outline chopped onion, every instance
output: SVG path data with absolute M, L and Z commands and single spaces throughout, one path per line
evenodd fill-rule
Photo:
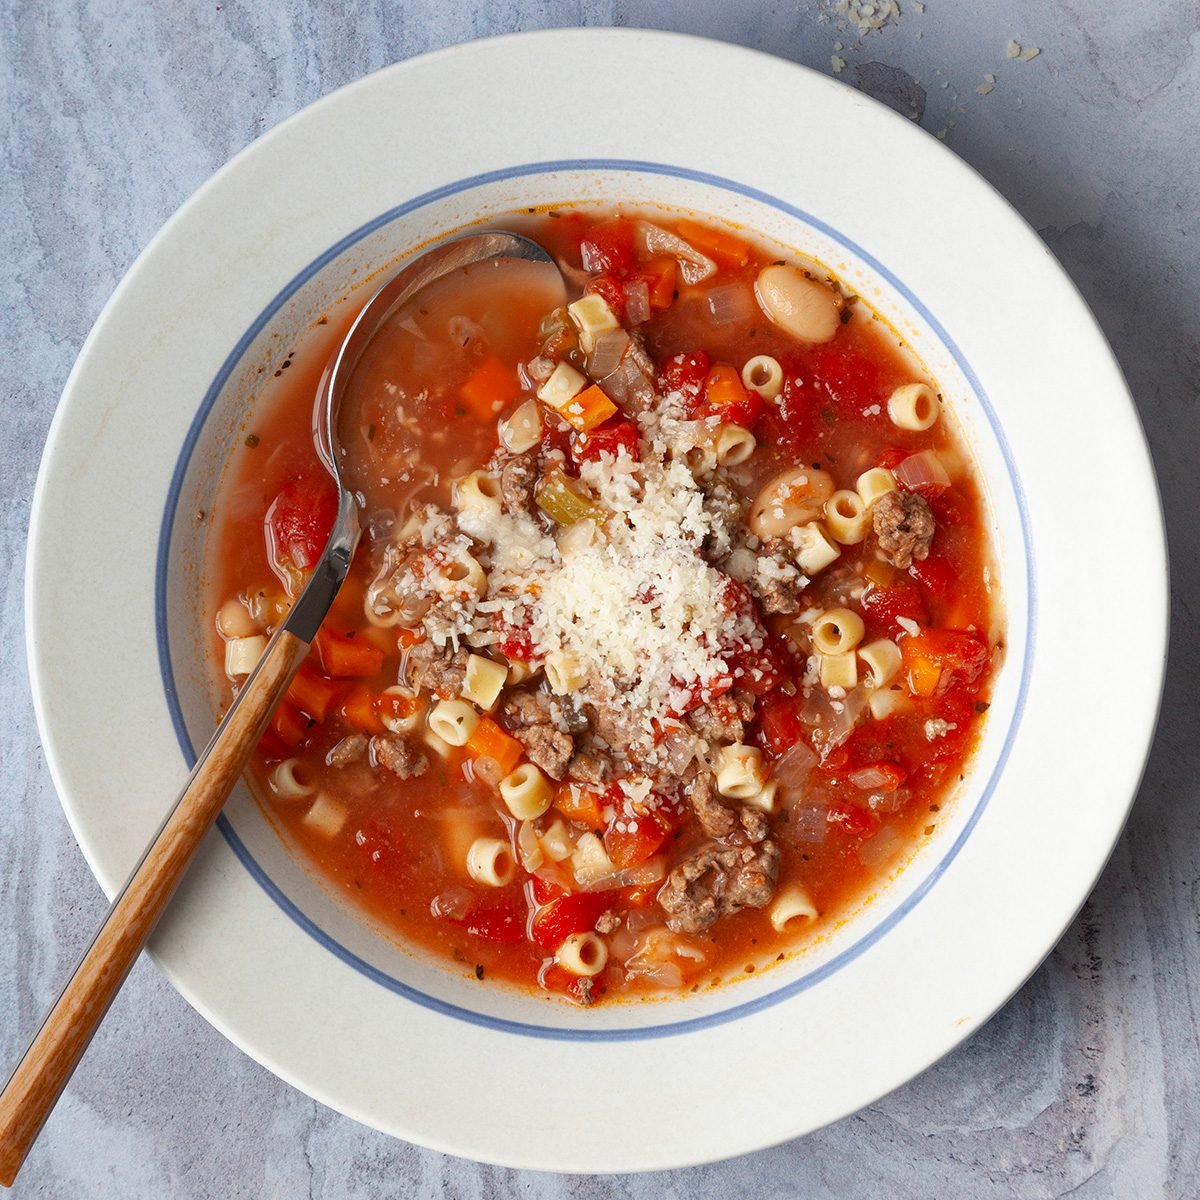
M 951 482 L 950 478 L 935 451 L 923 450 L 905 459 L 894 468 L 893 472 L 897 480 L 902 486 L 911 491 L 926 486 L 949 487 Z
M 466 887 L 452 885 L 435 895 L 430 904 L 431 913 L 435 917 L 456 920 L 463 920 L 471 909 L 475 895 Z
M 486 334 L 482 325 L 470 318 L 459 315 L 450 319 L 447 326 L 447 331 L 452 342 L 456 345 L 465 348 L 475 341 L 486 343 Z
M 602 331 L 595 335 L 594 347 L 587 360 L 587 372 L 594 379 L 603 379 L 614 371 L 619 365 L 629 345 L 630 340 L 628 334 L 622 329 Z
M 905 840 L 902 834 L 892 826 L 884 826 L 880 831 L 859 846 L 858 855 L 863 864 L 874 869 L 878 869 L 896 856 L 903 846 Z
M 680 237 L 647 221 L 637 221 L 635 227 L 635 242 L 640 255 L 644 257 L 667 255 L 677 259 L 685 282 L 689 284 L 697 284 L 715 274 L 717 269 L 716 263 Z
M 368 539 L 372 543 L 390 539 L 396 524 L 396 512 L 392 509 L 377 509 L 372 511 L 367 523 L 366 531 Z
M 642 324 L 650 319 L 651 311 L 648 285 L 645 280 L 640 280 L 626 284 L 624 288 L 626 300 L 626 315 L 628 322 L 632 325 Z
M 895 783 L 895 778 L 893 772 L 884 770 L 879 764 L 871 764 L 851 772 L 848 779 L 856 787 L 863 790 L 869 790 L 875 788 L 885 788 Z
M 803 740 L 799 740 L 774 763 L 770 777 L 776 781 L 777 787 L 785 802 L 793 801 L 799 798 L 804 792 L 813 768 L 818 760 L 812 749 Z
M 858 686 L 843 698 L 834 702 L 823 689 L 815 688 L 799 711 L 800 721 L 812 729 L 811 738 L 813 747 L 822 761 L 849 737 L 868 701 L 867 689 Z
M 890 791 L 872 792 L 867 799 L 867 806 L 872 812 L 892 814 L 902 811 L 906 806 L 911 797 L 911 792 L 907 789 L 897 789 Z
M 627 961 L 625 969 L 628 977 L 659 985 L 665 989 L 679 989 L 683 983 L 683 975 L 679 966 L 672 962 L 642 959 L 635 956 Z
M 557 544 L 560 556 L 565 557 L 569 555 L 586 549 L 595 539 L 597 528 L 595 521 L 589 518 L 585 518 L 561 529 L 557 537 Z
M 720 325 L 749 319 L 755 311 L 755 304 L 749 288 L 740 283 L 733 283 L 712 289 L 706 296 L 706 304 L 714 324 Z
M 523 869 L 530 873 L 534 872 L 544 864 L 544 855 L 539 842 L 536 829 L 531 822 L 523 821 L 517 827 L 517 845 Z
M 792 834 L 796 841 L 807 844 L 820 844 L 824 842 L 828 831 L 828 810 L 819 804 L 803 804 L 792 808 L 790 817 Z
M 692 762 L 703 758 L 702 740 L 694 733 L 689 730 L 678 730 L 666 735 L 658 747 L 658 755 L 665 770 L 676 777 L 681 777 Z
M 666 871 L 664 858 L 657 856 L 631 867 L 596 876 L 583 872 L 583 878 L 577 869 L 576 878 L 583 891 L 590 892 L 604 891 L 620 888 L 645 886 L 660 881 L 665 877 Z
M 602 381 L 605 390 L 616 403 L 629 405 L 639 411 L 648 408 L 654 399 L 654 384 L 644 373 L 632 355 L 626 355 L 618 368 Z M 621 393 L 620 399 L 612 392 L 608 390 L 609 384 L 619 379 L 621 381 L 617 386 Z

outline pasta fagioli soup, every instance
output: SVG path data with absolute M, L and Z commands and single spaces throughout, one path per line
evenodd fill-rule
M 254 792 L 289 841 L 333 886 L 402 939 L 443 957 L 448 968 L 586 1003 L 699 989 L 765 969 L 849 909 L 931 835 L 970 762 L 1003 648 L 1003 625 L 979 489 L 936 386 L 881 318 L 817 264 L 776 256 L 731 228 L 655 213 L 563 209 L 510 220 L 553 252 L 566 276 L 531 264 L 481 264 L 439 281 L 397 314 L 355 370 L 341 424 L 347 478 L 361 499 L 364 533 L 346 584 L 254 756 Z M 260 405 L 218 496 L 208 567 L 215 658 L 227 699 L 251 669 L 324 549 L 337 498 L 312 446 L 311 411 L 325 356 L 301 347 Z

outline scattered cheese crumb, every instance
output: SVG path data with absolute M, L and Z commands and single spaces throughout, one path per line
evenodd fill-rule
M 986 95 L 994 90 L 994 83 L 986 82 L 977 87 L 975 90 L 980 95 Z
M 847 65 L 846 60 L 835 54 L 831 58 L 831 65 L 834 73 L 841 73 Z
M 1006 50 L 1006 57 L 1010 59 L 1016 59 L 1021 53 L 1022 48 L 1018 42 L 1014 40 L 1010 40 L 1007 45 Z
M 882 28 L 893 18 L 901 14 L 896 0 L 838 0 L 837 13 L 852 24 L 862 36 Z
M 1037 57 L 1041 53 L 1040 48 L 1036 47 L 1028 47 L 1019 55 L 1019 60 L 1023 62 L 1027 62 Z

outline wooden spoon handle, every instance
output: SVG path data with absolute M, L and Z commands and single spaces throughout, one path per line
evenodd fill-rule
M 282 694 L 308 651 L 308 643 L 284 629 L 278 632 L 200 758 L 174 806 L 106 916 L 100 927 L 0 1095 L 0 1184 L 11 1186 L 26 1156 L 108 1008 L 154 928 L 201 841 L 224 804 Z

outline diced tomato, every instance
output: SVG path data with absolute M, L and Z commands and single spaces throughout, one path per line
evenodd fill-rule
M 872 586 L 867 588 L 861 599 L 862 606 L 866 614 L 890 630 L 895 626 L 898 618 L 902 617 L 924 625 L 928 620 L 928 612 L 917 587 L 907 579 L 899 578 L 892 584 L 884 587 Z
M 781 364 L 784 368 L 784 385 L 775 405 L 769 408 L 763 422 L 764 439 L 769 443 L 779 445 L 793 455 L 810 454 L 812 443 L 822 429 L 822 412 L 829 409 L 829 400 L 813 386 L 799 369 L 792 364 Z
M 322 666 L 329 675 L 337 678 L 373 676 L 381 671 L 385 656 L 381 649 L 362 638 L 341 634 L 322 628 L 318 632 L 314 641 Z
M 287 480 L 268 509 L 264 519 L 269 553 L 277 564 L 289 564 L 301 570 L 311 570 L 323 553 L 335 520 L 338 506 L 338 493 L 332 478 L 322 471 L 313 470 L 299 473 Z
M 643 281 L 648 285 L 650 306 L 653 311 L 663 311 L 671 307 L 676 295 L 677 265 L 673 258 L 658 258 L 642 263 L 629 277 L 628 282 Z
M 922 757 L 924 763 L 940 763 L 956 761 L 960 758 L 972 733 L 977 716 L 975 694 L 962 688 L 954 688 L 944 694 L 925 701 L 927 717 L 945 722 L 945 729 L 931 740 L 927 738 Z
M 584 270 L 591 274 L 610 273 L 620 276 L 625 275 L 634 264 L 634 225 L 630 220 L 618 218 L 595 225 L 587 231 L 580 243 L 581 262 Z
M 675 701 L 676 706 L 668 710 L 671 717 L 677 719 L 718 698 L 733 688 L 735 681 L 733 670 L 702 682 L 696 680 L 686 686 L 678 679 L 672 678 L 670 685 L 671 691 L 682 693 L 682 700 Z
M 590 279 L 585 286 L 585 292 L 599 294 L 606 302 L 619 322 L 624 323 L 626 316 L 626 305 L 627 301 L 624 287 L 613 275 L 603 274 Z
M 296 707 L 318 722 L 324 721 L 331 706 L 344 689 L 343 685 L 321 673 L 310 661 L 305 661 L 301 666 L 288 688 L 286 696 Z
M 705 384 L 711 368 L 711 358 L 705 350 L 676 354 L 659 364 L 658 389 L 663 392 L 680 392 L 690 412 L 701 403 Z
M 745 388 L 736 369 L 728 364 L 718 364 L 711 369 L 706 379 L 703 402 L 698 415 L 719 417 L 724 422 L 738 424 L 750 429 L 762 414 L 765 402 L 758 393 Z
M 269 760 L 279 760 L 289 756 L 289 748 L 272 728 L 268 727 L 263 733 L 258 744 L 259 751 Z
M 345 723 L 357 731 L 369 734 L 375 734 L 383 732 L 384 727 L 379 717 L 377 705 L 385 697 L 376 697 L 371 688 L 365 684 L 354 684 L 340 704 L 338 711 Z
M 274 711 L 269 728 L 283 745 L 291 749 L 296 749 L 306 741 L 313 722 L 285 698 Z
M 567 894 L 553 901 L 536 915 L 532 921 L 531 934 L 533 941 L 541 948 L 553 951 L 570 935 L 592 930 L 598 918 L 614 904 L 615 892 L 581 892 Z
M 466 917 L 456 922 L 465 927 L 468 933 L 487 942 L 512 945 L 525 940 L 525 916 L 517 906 L 512 904 L 479 905 L 472 909 Z
M 862 418 L 866 408 L 876 405 L 883 407 L 884 400 L 880 366 L 870 358 L 855 350 L 834 342 L 812 348 L 806 363 L 816 387 L 829 395 L 841 415 Z
M 885 469 L 892 470 L 912 454 L 911 450 L 900 447 L 891 446 L 884 449 L 877 458 L 876 465 Z
M 619 418 L 610 421 L 587 433 L 573 434 L 571 438 L 572 453 L 577 462 L 598 460 L 604 452 L 615 458 L 624 452 L 635 461 L 640 460 L 638 428 L 633 422 Z
M 605 849 L 614 865 L 620 869 L 631 867 L 647 860 L 661 848 L 674 829 L 674 822 L 666 815 L 653 811 L 634 818 L 621 818 L 621 823 L 625 828 L 619 829 L 615 820 L 603 835 Z
M 830 810 L 830 829 L 839 829 L 853 838 L 862 839 L 874 833 L 879 819 L 863 808 L 853 804 L 844 804 Z
M 530 662 L 534 656 L 534 645 L 531 629 L 527 626 L 518 627 L 506 624 L 500 621 L 497 628 L 498 633 L 497 650 L 511 661 Z
M 530 890 L 534 906 L 544 906 L 561 896 L 567 894 L 566 889 L 550 881 L 534 875 L 530 880 Z
M 789 663 L 790 655 L 781 639 L 769 634 L 760 650 L 749 650 L 738 656 L 735 661 L 741 673 L 734 671 L 734 682 L 736 686 L 756 696 L 764 696 L 777 688 L 790 673 Z
M 542 454 L 547 456 L 560 451 L 566 463 L 565 468 L 569 474 L 578 474 L 571 453 L 571 428 L 557 419 L 544 419 L 541 441 Z
M 802 727 L 798 715 L 796 697 L 787 695 L 780 691 L 774 691 L 758 700 L 757 709 L 761 739 L 768 750 L 775 755 L 780 755 L 801 739 Z
M 926 500 L 929 504 L 939 528 L 951 527 L 963 523 L 967 518 L 969 510 L 961 493 L 952 487 L 934 488 L 928 486 L 916 489 Z
M 957 572 L 948 559 L 941 555 L 930 554 L 925 560 L 912 562 L 908 573 L 930 593 L 937 597 L 945 596 L 957 578 Z

